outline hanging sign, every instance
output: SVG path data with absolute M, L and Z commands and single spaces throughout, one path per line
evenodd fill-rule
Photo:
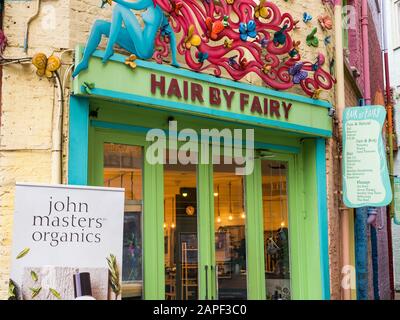
M 120 299 L 123 234 L 124 195 L 124 189 L 43 185 L 31 184 L 17 184 L 16 189 L 11 274 L 9 295 L 11 299 L 32 300 L 70 300 L 74 299 L 97 300 Z
M 384 107 L 380 106 L 367 106 L 361 107 L 345 108 L 343 119 L 343 182 L 344 202 L 346 206 L 350 208 L 371 207 L 380 207 L 388 205 L 392 200 L 392 194 L 382 134 L 383 125 L 386 117 L 386 111 Z

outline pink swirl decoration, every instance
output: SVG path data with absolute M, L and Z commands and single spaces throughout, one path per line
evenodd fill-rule
M 263 81 L 265 85 L 277 90 L 288 90 L 297 84 L 290 70 L 299 62 L 303 63 L 302 71 L 306 71 L 309 75 L 299 83 L 304 92 L 311 97 L 319 90 L 329 90 L 335 85 L 335 80 L 330 73 L 322 68 L 325 63 L 325 58 L 323 54 L 319 54 L 315 62 L 302 61 L 299 53 L 296 49 L 290 34 L 297 24 L 289 13 L 281 13 L 277 5 L 270 1 L 265 1 L 263 4 L 269 14 L 256 18 L 257 4 L 252 0 L 221 0 L 216 3 L 212 0 L 156 0 L 157 4 L 168 14 L 170 23 L 175 33 L 183 35 L 177 49 L 179 54 L 184 56 L 187 66 L 194 71 L 201 72 L 211 70 L 215 76 L 221 76 L 224 69 L 236 82 L 251 73 L 257 74 Z M 164 58 L 168 58 L 170 51 L 168 37 L 160 31 L 156 39 L 156 51 L 153 57 L 158 63 L 162 63 Z M 255 37 L 248 36 L 246 40 L 241 39 L 240 24 L 255 22 Z M 194 34 L 201 37 L 201 43 L 188 49 L 185 44 L 191 26 L 195 28 Z M 276 32 L 281 33 L 280 41 L 274 41 Z M 210 32 L 214 32 L 213 40 Z M 206 20 L 213 22 L 207 24 Z

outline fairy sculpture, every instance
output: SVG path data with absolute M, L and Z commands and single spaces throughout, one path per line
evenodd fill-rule
M 113 8 L 112 21 L 97 20 L 93 25 L 84 53 L 82 60 L 74 70 L 73 77 L 77 76 L 81 71 L 87 69 L 89 60 L 99 44 L 103 35 L 109 38 L 103 59 L 103 62 L 107 62 L 114 53 L 114 45 L 116 44 L 141 59 L 147 59 L 151 58 L 154 52 L 155 43 L 154 39 L 156 38 L 157 32 L 161 29 L 168 34 L 171 42 L 172 57 L 173 59 L 172 64 L 178 66 L 176 59 L 176 43 L 175 36 L 164 13 L 154 0 L 139 0 L 135 2 L 130 2 L 122 0 L 111 0 L 116 3 Z M 132 10 L 146 10 L 142 15 L 144 28 L 142 28 L 135 14 Z
M 258 75 L 263 81 L 265 85 L 278 90 L 287 90 L 298 84 L 311 97 L 317 92 L 331 89 L 335 82 L 331 74 L 323 69 L 326 58 L 319 52 L 313 62 L 301 60 L 299 42 L 292 39 L 290 33 L 299 26 L 289 13 L 281 13 L 276 4 L 271 1 L 261 0 L 258 4 L 253 0 L 139 0 L 132 2 L 121 0 L 111 0 L 117 3 L 113 6 L 112 22 L 97 20 L 92 29 L 82 60 L 76 68 L 73 75 L 77 75 L 88 66 L 89 58 L 96 49 L 103 35 L 109 38 L 103 59 L 104 63 L 112 56 L 114 45 L 118 45 L 141 59 L 148 59 L 152 57 L 160 64 L 171 55 L 173 65 L 178 66 L 177 54 L 183 56 L 188 69 L 200 72 L 212 72 L 217 77 L 227 75 L 235 80 L 241 80 L 250 73 Z M 142 15 L 144 27 L 141 26 L 132 10 L 146 10 Z M 179 43 L 175 40 L 177 34 L 181 35 Z

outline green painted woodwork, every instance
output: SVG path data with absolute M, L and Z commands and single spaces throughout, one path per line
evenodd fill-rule
M 116 55 L 119 59 L 115 58 L 106 64 L 102 64 L 100 57 L 91 57 L 88 71 L 82 72 L 73 82 L 74 95 L 88 95 L 80 90 L 84 82 L 95 83 L 93 98 L 101 97 L 120 102 L 138 98 L 138 102 L 154 108 L 175 112 L 181 112 L 194 115 L 201 115 L 214 119 L 235 121 L 244 124 L 250 124 L 265 128 L 283 129 L 294 132 L 300 132 L 322 136 L 330 136 L 332 129 L 332 122 L 328 114 L 327 106 L 317 101 L 313 104 L 311 99 L 287 93 L 279 93 L 278 97 L 254 91 L 270 92 L 265 88 L 249 86 L 255 91 L 241 89 L 240 85 L 232 81 L 219 79 L 219 82 L 224 84 L 212 84 L 204 80 L 196 79 L 196 73 L 184 70 L 184 76 L 177 68 L 168 67 L 171 73 L 159 72 L 157 64 L 145 63 L 133 70 L 121 62 L 122 56 Z M 202 85 L 205 102 L 180 99 L 174 96 L 169 97 L 166 95 L 162 96 L 158 89 L 155 95 L 151 94 L 151 74 L 156 74 L 158 81 L 160 76 L 165 76 L 167 89 L 171 79 L 176 79 L 180 85 L 182 91 L 184 81 L 193 82 Z M 261 115 L 251 112 L 251 105 L 254 97 L 259 97 L 263 108 L 263 98 L 273 99 L 279 102 L 285 101 L 293 104 L 288 120 L 284 119 L 283 112 L 280 118 L 269 115 Z M 209 102 L 209 89 L 213 86 L 228 92 L 234 91 L 235 95 L 232 101 L 231 109 L 223 102 L 220 107 L 210 107 Z M 249 104 L 244 111 L 240 110 L 240 93 L 249 95 Z M 81 55 L 80 48 L 77 53 L 77 61 Z M 109 93 L 107 97 L 102 94 L 106 91 Z M 208 76 L 207 79 L 215 79 L 215 77 Z
M 289 161 L 289 235 L 291 239 L 290 243 L 292 288 L 292 295 L 293 299 L 321 299 L 322 295 L 321 273 L 319 239 L 318 216 L 316 163 L 315 165 L 316 153 L 316 142 L 313 140 L 305 140 L 303 143 L 303 149 L 302 154 L 295 156 L 295 162 Z
M 214 275 L 215 258 L 214 254 L 215 240 L 213 231 L 214 229 L 214 204 L 213 189 L 212 168 L 211 166 L 199 164 L 197 168 L 198 212 L 198 232 L 199 264 L 199 282 L 200 286 L 199 291 L 199 300 L 211 300 L 215 295 Z M 205 268 L 209 268 L 206 275 Z
M 315 140 L 300 140 L 298 136 L 260 133 L 256 132 L 256 141 L 285 145 L 300 148 L 298 154 L 278 153 L 272 160 L 288 162 L 289 225 L 292 299 L 322 299 L 319 241 L 317 191 L 316 182 L 316 147 Z M 149 165 L 145 160 L 143 177 L 144 181 L 143 254 L 144 282 L 144 299 L 161 299 L 165 298 L 163 207 L 163 165 Z M 248 299 L 265 299 L 264 244 L 262 198 L 261 160 L 256 158 L 254 173 L 245 178 L 246 233 L 248 274 Z M 199 299 L 217 298 L 216 285 L 215 260 L 213 176 L 212 166 L 199 165 L 197 169 L 198 195 L 199 277 Z M 127 132 L 123 130 L 101 129 L 90 126 L 89 131 L 89 184 L 103 186 L 103 146 L 106 142 L 142 146 L 146 149 L 148 145 L 144 133 Z M 92 111 L 100 107 L 97 120 L 113 123 L 126 123 L 148 127 L 157 127 L 167 129 L 167 113 L 162 116 L 155 111 L 144 112 L 133 108 L 127 109 L 123 106 L 115 107 L 113 103 L 94 101 L 90 107 Z M 183 115 L 176 115 L 180 128 L 187 127 L 201 128 L 205 122 Z M 209 266 L 208 275 L 208 285 L 206 287 L 205 265 Z M 209 123 L 208 127 L 223 128 L 219 123 Z M 232 129 L 237 126 L 232 124 Z
M 264 239 L 263 216 L 262 191 L 261 160 L 257 158 L 255 161 L 253 174 L 245 177 L 245 186 L 246 230 L 246 235 L 247 251 L 246 255 L 248 267 L 247 277 L 248 285 L 248 300 L 262 300 L 266 298 L 265 277 Z

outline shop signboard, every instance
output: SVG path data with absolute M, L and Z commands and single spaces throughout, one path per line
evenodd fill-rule
M 392 200 L 392 193 L 386 158 L 385 147 L 383 140 L 382 133 L 383 126 L 386 116 L 386 111 L 384 107 L 380 106 L 367 106 L 361 107 L 346 108 L 343 117 L 343 190 L 344 204 L 349 208 L 372 207 L 380 207 L 388 205 Z
M 105 300 L 121 298 L 121 267 L 123 235 L 124 189 L 85 187 L 58 185 L 16 184 L 16 190 L 12 252 L 12 260 L 9 296 L 14 299 L 29 300 L 57 300 L 88 299 Z

